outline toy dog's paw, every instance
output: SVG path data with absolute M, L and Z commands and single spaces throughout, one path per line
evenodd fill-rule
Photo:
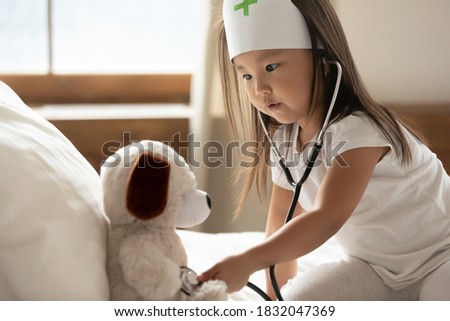
M 192 293 L 190 299 L 194 301 L 225 301 L 228 299 L 228 295 L 226 291 L 227 288 L 226 283 L 220 280 L 211 280 L 203 283 Z

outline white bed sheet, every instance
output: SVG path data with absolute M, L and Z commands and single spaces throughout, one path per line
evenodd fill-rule
M 178 233 L 184 244 L 188 257 L 189 267 L 198 273 L 202 272 L 224 257 L 237 253 L 250 247 L 258 243 L 264 239 L 264 232 L 258 232 L 213 233 L 207 233 L 184 230 L 179 230 Z M 342 251 L 334 239 L 330 240 L 314 251 L 298 259 L 298 273 L 301 273 L 317 265 L 332 261 L 337 260 L 343 256 Z M 240 291 L 232 294 L 229 299 L 236 301 L 249 300 L 254 301 L 263 299 L 250 288 L 246 287 Z M 259 271 L 251 276 L 250 281 L 263 289 L 265 288 L 265 277 L 263 271 Z

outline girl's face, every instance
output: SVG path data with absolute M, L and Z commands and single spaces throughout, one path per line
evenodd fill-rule
M 243 78 L 246 91 L 251 102 L 255 107 L 263 113 L 275 118 L 278 122 L 286 124 L 297 122 L 302 126 L 302 123 L 306 122 L 310 105 L 311 86 L 313 79 L 313 64 L 312 51 L 303 49 L 274 49 L 270 50 L 260 50 L 244 53 L 236 56 L 233 61 L 239 76 Z

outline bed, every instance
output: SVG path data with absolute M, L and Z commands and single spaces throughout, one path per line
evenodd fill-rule
M 239 252 L 248 248 L 264 239 L 264 232 L 240 232 L 218 233 L 208 233 L 185 230 L 179 230 L 178 232 L 186 249 L 188 255 L 189 267 L 198 273 L 208 268 L 223 257 Z M 343 255 L 341 250 L 334 239 L 331 239 L 319 248 L 298 260 L 298 272 L 301 273 L 308 269 L 323 263 L 339 259 Z M 229 299 L 234 301 L 253 300 L 251 301 L 263 300 L 258 294 L 246 286 L 242 291 L 231 294 Z M 251 276 L 250 281 L 264 290 L 265 278 L 263 271 L 259 271 Z

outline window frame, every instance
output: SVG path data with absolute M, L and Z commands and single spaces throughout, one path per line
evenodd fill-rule
M 39 106 L 49 104 L 75 104 L 98 103 L 108 104 L 121 103 L 182 103 L 189 104 L 192 74 L 72 74 L 68 75 L 56 74 L 30 75 L 8 74 L 1 74 L 0 79 L 9 86 L 30 106 Z

